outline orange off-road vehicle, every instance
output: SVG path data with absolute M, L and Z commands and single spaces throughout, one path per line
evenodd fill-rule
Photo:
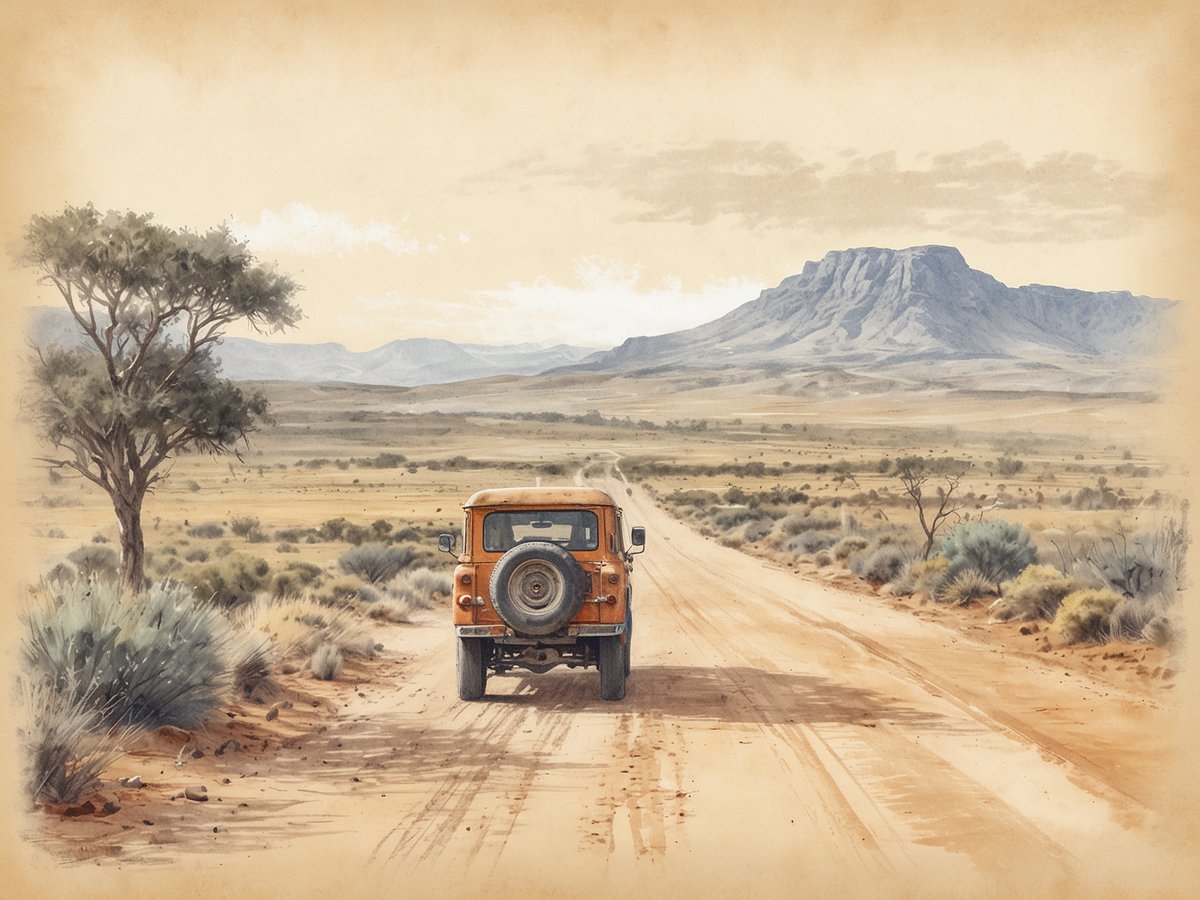
M 610 494 L 598 489 L 538 487 L 483 490 L 474 494 L 464 505 L 463 544 L 454 576 L 453 620 L 457 636 L 457 685 L 460 698 L 474 701 L 485 694 L 488 671 L 502 672 L 519 667 L 541 674 L 558 665 L 599 668 L 601 699 L 623 700 L 629 671 L 632 630 L 632 556 L 645 548 L 645 528 L 631 528 L 628 550 L 624 537 L 623 513 Z M 439 549 L 453 554 L 456 542 L 452 533 L 439 536 Z

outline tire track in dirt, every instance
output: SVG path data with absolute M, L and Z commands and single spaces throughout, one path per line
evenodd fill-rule
M 750 683 L 744 671 L 720 669 L 744 701 L 746 710 L 756 716 L 770 748 L 791 779 L 801 772 L 818 773 L 824 812 L 836 812 L 839 827 L 856 839 L 848 844 L 871 852 L 881 847 L 876 830 L 887 847 L 904 847 L 903 833 L 916 831 L 925 842 L 935 841 L 952 852 L 968 852 L 979 866 L 990 869 L 1004 868 L 1013 846 L 1036 852 L 1039 858 L 1057 861 L 1065 873 L 1070 854 L 982 785 L 886 724 L 866 723 L 875 729 L 870 744 L 860 738 L 846 742 L 847 729 L 862 727 L 858 724 L 828 726 L 841 731 L 823 735 L 823 724 L 777 725 L 770 721 L 771 714 L 787 709 L 792 701 L 766 678 Z M 778 673 L 783 671 L 757 649 L 748 653 L 731 636 L 758 634 L 769 640 L 771 621 L 755 623 L 760 627 L 746 629 L 746 614 L 757 606 L 740 598 L 702 608 L 691 596 L 648 568 L 642 577 L 648 577 L 672 611 L 677 629 L 709 644 L 708 656 L 736 654 L 749 670 Z M 950 806 L 965 813 L 913 824 L 914 810 L 945 809 L 948 796 L 957 798 Z M 695 622 L 724 618 L 727 627 L 697 629 Z M 691 566 L 710 567 L 711 563 L 680 552 L 676 545 L 667 552 L 689 557 Z M 996 728 L 977 712 L 967 711 L 976 722 Z M 954 839 L 965 826 L 973 837 L 968 841 Z M 982 842 L 975 839 L 983 831 L 1001 839 Z M 834 629 L 841 637 L 853 639 L 855 635 L 847 629 Z M 840 755 L 839 746 L 852 751 L 850 761 Z M 910 818 L 902 825 L 896 822 L 897 813 Z M 792 754 L 798 765 L 793 767 L 786 758 Z

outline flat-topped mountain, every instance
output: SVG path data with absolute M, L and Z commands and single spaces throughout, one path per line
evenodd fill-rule
M 631 338 L 615 349 L 589 358 L 586 367 L 602 370 L 670 366 L 704 367 L 785 362 L 791 366 L 838 365 L 861 368 L 940 360 L 1019 360 L 1051 364 L 1136 356 L 1158 347 L 1165 334 L 1172 302 L 1117 292 L 1095 293 L 1038 285 L 1010 288 L 984 272 L 970 268 L 958 250 L 947 246 L 924 246 L 898 250 L 868 248 L 834 251 L 719 319 L 694 328 L 657 336 Z

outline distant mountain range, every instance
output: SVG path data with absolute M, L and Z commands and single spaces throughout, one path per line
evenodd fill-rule
M 1093 293 L 1035 284 L 1012 288 L 969 266 L 956 248 L 934 245 L 897 250 L 869 248 L 834 251 L 722 317 L 701 326 L 662 335 L 630 338 L 614 349 L 602 351 L 565 345 L 488 346 L 429 339 L 396 340 L 369 352 L 353 352 L 339 344 L 270 343 L 242 338 L 224 338 L 217 352 L 225 376 L 238 380 L 338 381 L 377 385 L 441 384 L 500 375 L 533 375 L 551 371 L 646 374 L 667 370 L 758 370 L 779 374 L 832 369 L 925 383 L 942 381 L 955 386 L 995 386 L 1011 389 L 1106 391 L 1151 389 L 1158 375 L 1155 354 L 1171 334 L 1174 302 L 1119 292 Z M 36 343 L 78 340 L 65 309 L 33 309 L 29 333 Z
M 1095 293 L 1038 285 L 1009 288 L 986 273 L 970 268 L 958 250 L 948 246 L 923 246 L 899 250 L 864 248 L 831 252 L 818 262 L 807 262 L 803 271 L 711 323 L 669 334 L 630 338 L 617 348 L 586 360 L 582 367 L 598 371 L 623 371 L 663 367 L 713 368 L 760 365 L 805 368 L 832 366 L 855 370 L 974 361 L 1025 363 L 1042 368 L 1089 368 L 1097 364 L 1133 360 L 1160 347 L 1169 329 L 1173 302 L 1117 292 Z
M 461 344 L 439 339 L 407 339 L 393 341 L 370 351 L 355 352 L 338 343 L 279 343 L 225 336 L 216 351 L 224 376 L 236 380 L 277 380 L 307 382 L 345 382 L 361 384 L 407 386 L 448 383 L 500 375 L 530 375 L 574 364 L 596 354 L 596 349 L 562 345 L 545 346 L 531 343 L 503 346 Z M 34 343 L 75 343 L 81 337 L 67 310 L 56 308 L 37 308 L 30 311 L 29 336 Z

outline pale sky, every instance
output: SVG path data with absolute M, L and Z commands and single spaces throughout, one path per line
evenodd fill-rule
M 226 222 L 258 255 L 300 281 L 305 320 L 287 341 L 339 341 L 359 351 L 405 337 L 436 337 L 475 343 L 564 342 L 598 347 L 711 320 L 836 248 L 944 243 L 959 246 L 969 263 L 1012 285 L 1032 282 L 1196 300 L 1195 185 L 1189 149 L 1196 99 L 1197 18 L 1186 3 L 975 3 L 559 4 L 324 4 L 217 3 L 6 6 L 3 187 L 0 238 L 11 249 L 30 215 L 77 203 L 154 213 L 163 224 L 201 229 Z M 3 285 L 13 307 L 58 302 L 4 260 Z

